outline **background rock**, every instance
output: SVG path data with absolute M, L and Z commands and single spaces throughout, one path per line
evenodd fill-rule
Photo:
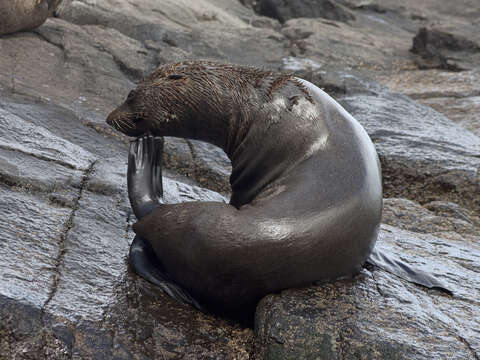
M 132 0 L 65 0 L 54 16 L 34 31 L 0 36 L 0 211 L 2 215 L 0 257 L 0 359 L 145 359 L 164 358 L 267 359 L 354 358 L 479 359 L 480 225 L 480 115 L 479 31 L 480 6 L 476 0 L 444 1 L 345 0 L 292 2 L 272 1 L 230 0 L 174 1 Z M 187 59 L 208 58 L 293 72 L 325 89 L 361 122 L 374 141 L 382 161 L 385 195 L 383 224 L 377 246 L 405 262 L 434 274 L 454 292 L 454 297 L 412 285 L 384 271 L 367 266 L 356 279 L 269 294 L 259 305 L 252 328 L 207 315 L 178 303 L 128 270 L 126 258 L 133 233 L 130 226 L 135 220 L 128 203 L 125 180 L 128 138 L 110 129 L 103 121 L 108 113 L 119 104 L 140 79 L 162 63 Z M 165 201 L 228 201 L 230 162 L 218 148 L 200 142 L 169 138 L 165 144 Z M 261 7 L 270 4 L 282 16 L 265 17 Z M 435 59 L 427 71 L 423 57 Z M 325 3 L 332 12 L 316 6 Z M 443 60 L 456 67 L 441 66 Z
M 349 20 L 355 19 L 354 15 L 342 6 L 331 0 L 302 0 L 298 1 L 286 0 L 260 0 L 257 6 L 259 14 L 277 19 L 282 23 L 292 18 L 321 18 L 345 22 Z
M 411 51 L 416 54 L 420 55 L 423 61 L 417 61 L 418 66 L 423 69 L 434 68 L 456 71 L 464 69 L 454 61 L 458 57 L 468 57 L 469 54 L 474 54 L 480 52 L 480 46 L 474 42 L 460 35 L 457 35 L 436 29 L 421 28 L 413 40 L 413 45 Z

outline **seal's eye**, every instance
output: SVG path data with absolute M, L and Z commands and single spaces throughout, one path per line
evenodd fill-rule
M 183 75 L 179 74 L 170 74 L 172 75 L 168 75 L 167 79 L 170 80 L 178 80 L 183 78 Z
M 131 91 L 130 91 L 127 97 L 127 100 L 125 101 L 130 101 L 134 98 L 136 94 L 134 90 L 133 90 Z

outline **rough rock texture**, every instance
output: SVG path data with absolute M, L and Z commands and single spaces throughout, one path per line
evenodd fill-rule
M 435 29 L 421 28 L 413 40 L 412 53 L 419 54 L 422 60 L 417 62 L 420 69 L 436 68 L 455 71 L 465 70 L 454 62 L 456 57 L 462 58 L 466 57 L 470 54 L 475 54 L 480 52 L 480 46 L 476 43 L 460 35 L 453 34 Z
M 260 0 L 257 8 L 259 13 L 262 15 L 274 18 L 284 23 L 287 19 L 304 17 L 309 18 L 321 18 L 345 22 L 349 20 L 355 19 L 353 14 L 342 6 L 331 0 L 302 0 L 298 1 L 290 0 Z
M 0 359 L 351 359 L 480 359 L 480 246 L 480 58 L 479 5 L 477 0 L 403 0 L 361 0 L 319 1 L 349 15 L 347 19 L 306 12 L 275 19 L 255 14 L 262 2 L 227 0 L 104 0 L 65 0 L 52 19 L 33 31 L 0 36 L 0 214 Z M 130 272 L 126 262 L 134 219 L 128 204 L 125 181 L 128 138 L 105 126 L 105 115 L 122 101 L 135 82 L 160 64 L 187 58 L 209 58 L 294 72 L 328 91 L 363 124 L 376 144 L 382 163 L 385 189 L 384 216 L 378 247 L 403 261 L 434 274 L 454 292 L 454 297 L 413 285 L 379 269 L 367 266 L 357 278 L 269 295 L 260 302 L 252 329 L 207 315 L 171 300 L 161 291 Z M 230 162 L 220 150 L 200 142 L 169 138 L 165 143 L 164 201 L 228 201 Z M 269 1 L 281 7 L 292 2 Z M 439 58 L 456 67 L 442 67 Z M 302 1 L 305 10 L 313 1 Z
M 423 104 L 431 107 L 472 132 L 476 135 L 480 137 L 480 85 L 479 81 L 480 75 L 480 70 L 476 69 L 459 72 L 447 72 L 434 69 L 421 71 L 406 71 L 399 73 L 386 75 L 382 74 L 378 76 L 379 81 L 383 82 L 394 91 L 403 93 Z

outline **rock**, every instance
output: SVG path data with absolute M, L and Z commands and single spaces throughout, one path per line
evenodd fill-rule
M 480 51 L 480 46 L 474 42 L 462 36 L 456 35 L 436 29 L 421 28 L 413 40 L 413 45 L 411 51 L 415 53 L 422 54 L 432 55 L 434 52 L 443 50 L 458 51 Z
M 278 20 L 283 23 L 292 18 L 300 18 L 304 17 L 311 18 L 322 18 L 330 20 L 334 20 L 344 22 L 355 19 L 355 16 L 345 8 L 335 2 L 328 0 L 303 0 L 299 1 L 283 0 L 260 0 L 258 6 L 260 15 L 267 16 Z
M 0 90 L 26 95 L 37 98 L 41 102 L 48 103 L 55 99 L 53 103 L 67 108 L 76 113 L 78 117 L 82 116 L 98 122 L 103 121 L 104 115 L 108 110 L 121 101 L 133 84 L 123 72 L 111 54 L 105 51 L 99 51 L 90 35 L 81 27 L 56 19 L 49 19 L 39 34 L 27 33 L 21 33 L 4 39 L 0 39 L 2 50 L 6 55 L 0 58 Z M 53 23 L 56 29 L 48 32 L 49 25 Z
M 458 123 L 463 127 L 475 134 L 475 135 L 480 136 L 480 96 L 469 96 L 460 98 L 454 97 L 433 97 L 425 99 L 420 99 L 419 102 L 428 106 L 445 115 L 453 121 Z
M 239 359 L 248 358 L 252 340 L 251 331 L 230 323 L 201 314 L 189 307 L 174 302 L 159 289 L 127 271 L 126 257 L 133 234 L 130 227 L 133 220 L 127 199 L 126 184 L 126 146 L 122 144 L 115 151 L 123 150 L 119 156 L 107 150 L 109 140 L 79 122 L 69 122 L 65 118 L 64 125 L 69 124 L 69 139 L 82 131 L 91 132 L 90 136 L 79 141 L 103 147 L 105 151 L 97 154 L 103 158 L 92 158 L 89 167 L 77 170 L 66 161 L 51 162 L 50 158 L 38 159 L 43 139 L 19 140 L 21 144 L 31 143 L 29 152 L 20 152 L 9 155 L 10 150 L 2 149 L 2 163 L 8 164 L 0 170 L 3 221 L 0 227 L 6 241 L 2 243 L 2 270 L 0 274 L 0 335 L 0 353 L 8 359 L 19 353 L 25 358 L 45 357 L 59 359 L 105 356 L 128 360 L 134 354 L 152 356 L 197 355 L 211 357 L 236 353 Z M 213 192 L 176 180 L 164 178 L 165 201 L 225 201 L 225 198 Z M 18 115 L 14 120 L 25 129 L 40 127 L 18 116 L 39 104 L 17 103 L 3 98 Z M 73 198 L 68 206 L 51 201 L 51 193 L 61 191 Z M 56 113 L 50 108 L 51 119 L 65 114 L 65 110 L 58 108 Z M 57 138 L 52 141 L 52 146 L 67 141 Z M 33 116 L 41 122 L 40 112 Z M 44 121 L 45 126 L 52 125 L 50 121 Z M 60 158 L 68 158 L 61 151 Z
M 460 35 L 456 35 L 436 29 L 421 28 L 418 33 L 413 39 L 413 44 L 411 52 L 420 56 L 421 60 L 417 58 L 417 63 L 420 69 L 430 69 L 434 68 L 457 71 L 463 69 L 453 61 L 449 53 L 468 52 L 473 53 L 480 52 L 480 46 L 474 42 Z
M 349 8 L 362 10 L 375 12 L 378 13 L 383 14 L 389 11 L 391 11 L 392 10 L 386 7 L 385 7 L 380 4 L 373 1 L 363 0 L 359 0 L 361 1 L 343 1 Z
M 281 31 L 290 42 L 291 55 L 300 58 L 308 58 L 322 65 L 333 65 L 340 66 L 345 69 L 368 70 L 390 69 L 398 66 L 402 66 L 411 60 L 397 56 L 403 52 L 407 53 L 407 49 L 410 41 L 405 30 L 395 28 L 395 32 L 401 35 L 393 38 L 390 33 L 393 29 L 385 23 L 377 23 L 373 24 L 371 19 L 359 19 L 363 25 L 356 27 L 337 21 L 318 19 L 299 18 L 288 20 L 284 25 Z M 351 51 L 351 45 L 355 43 L 355 52 Z M 375 26 L 372 31 L 371 26 Z
M 450 119 L 458 123 L 478 136 L 480 135 L 480 124 L 478 120 L 480 115 L 480 104 L 479 100 L 480 94 L 480 72 L 476 69 L 472 70 L 459 72 L 449 72 L 436 70 L 408 71 L 380 76 L 378 80 L 389 87 L 396 92 L 405 94 L 421 103 L 431 107 L 443 114 Z
M 124 2 L 120 4 L 114 0 L 106 0 L 100 5 L 90 0 L 64 0 L 65 4 L 57 16 L 79 25 L 98 24 L 114 28 L 131 37 L 141 40 L 153 39 L 148 37 L 149 27 L 153 27 L 154 31 L 160 29 L 159 25 L 168 30 L 178 30 L 195 27 L 204 23 L 220 25 L 227 25 L 234 28 L 246 27 L 246 23 L 241 18 L 253 16 L 252 11 L 246 8 L 236 1 L 222 0 L 200 0 L 193 3 L 187 0 L 164 0 L 160 1 L 146 0 L 136 3 Z
M 457 294 L 453 298 L 432 290 L 427 292 L 378 269 L 365 269 L 355 279 L 296 290 L 289 290 L 264 298 L 257 309 L 255 333 L 260 339 L 258 351 L 264 359 L 339 359 L 343 358 L 368 359 L 376 358 L 401 359 L 409 358 L 424 359 L 438 358 L 465 359 L 476 359 L 480 350 L 480 336 L 473 330 L 479 327 L 478 319 L 469 314 L 480 306 L 477 298 L 479 290 L 473 279 L 479 278 L 479 268 L 475 265 L 480 260 L 478 242 L 466 244 L 459 242 L 454 243 L 432 236 L 421 236 L 389 226 L 384 226 L 377 246 L 386 252 L 400 256 L 403 261 L 433 273 L 451 286 Z
M 480 217 L 474 215 L 473 212 L 461 207 L 457 204 L 443 201 L 433 201 L 426 204 L 423 207 L 411 200 L 403 199 L 387 198 L 384 202 L 384 209 L 382 219 L 385 224 L 390 224 L 415 233 L 430 233 L 440 237 L 444 236 L 448 237 L 447 233 L 457 233 L 465 237 L 472 237 L 479 236 L 478 229 Z
M 1 227 L 3 240 L 1 246 L 2 278 L 1 289 L 2 299 L 21 300 L 25 304 L 29 304 L 36 307 L 39 312 L 50 295 L 50 285 L 53 279 L 59 250 L 58 245 L 65 230 L 64 224 L 68 223 L 72 209 L 49 204 L 47 199 L 39 197 L 20 191 L 13 191 L 3 185 L 1 189 L 2 197 L 2 215 L 3 219 Z M 2 312 L 2 316 L 8 316 L 8 313 Z
M 421 202 L 444 199 L 461 204 L 476 211 L 480 210 L 480 138 L 465 130 L 430 108 L 420 105 L 412 100 L 381 87 L 375 88 L 373 83 L 363 82 L 370 91 L 343 96 L 339 100 L 362 124 L 370 135 L 375 144 L 382 163 L 382 168 L 384 191 L 387 196 L 406 197 Z
M 77 112 L 64 107 L 62 102 L 42 101 L 26 96 L 11 95 L 2 94 L 0 101 L 0 108 L 3 112 L 7 112 L 16 119 L 20 118 L 22 122 L 18 125 L 12 124 L 12 129 L 16 126 L 33 129 L 43 136 L 34 137 L 31 142 L 24 130 L 18 132 L 17 137 L 21 134 L 18 145 L 9 140 L 10 146 L 16 149 L 29 145 L 25 152 L 37 157 L 37 152 L 47 153 L 47 159 L 59 163 L 65 163 L 67 167 L 86 169 L 90 167 L 91 163 L 99 158 L 124 157 L 125 145 L 113 136 L 107 137 L 98 132 L 79 116 Z M 7 133 L 10 126 L 8 121 L 0 131 Z M 6 138 L 14 138 L 11 133 Z
M 283 48 L 283 36 L 265 27 L 275 27 L 274 23 L 266 26 L 264 18 L 255 15 L 252 10 L 246 8 L 236 1 L 222 0 L 209 1 L 205 0 L 195 2 L 166 0 L 161 2 L 146 1 L 133 5 L 127 2 L 120 7 L 114 0 L 105 1 L 101 7 L 88 1 L 75 1 L 65 6 L 58 16 L 79 25 L 98 24 L 115 29 L 127 36 L 142 42 L 148 41 L 150 46 L 154 46 L 160 51 L 156 55 L 160 63 L 184 60 L 193 56 L 198 57 L 239 62 L 244 64 L 259 65 L 270 63 L 272 67 L 280 63 L 286 52 Z M 257 52 L 258 47 L 263 48 L 264 52 Z M 249 24 L 255 24 L 260 28 L 254 28 Z
M 283 57 L 287 56 L 287 51 L 285 48 L 288 42 L 283 35 L 278 33 L 273 30 L 264 28 L 246 27 L 240 28 L 222 27 L 217 29 L 218 33 L 211 31 L 214 29 L 204 30 L 193 30 L 181 31 L 174 33 L 168 33 L 164 41 L 174 48 L 175 52 L 173 57 L 170 55 L 172 50 L 160 50 L 159 57 L 161 61 L 176 61 L 188 59 L 193 56 L 243 64 L 261 66 L 266 63 L 271 67 L 275 68 L 280 66 Z M 265 51 L 259 52 L 257 48 L 261 48 Z M 182 56 L 177 56 L 180 51 Z
M 42 159 L 55 162 L 64 166 L 70 167 L 74 169 L 85 170 L 89 167 L 91 162 L 94 158 L 93 154 L 88 153 L 81 148 L 60 138 L 44 128 L 30 124 L 19 117 L 7 111 L 0 109 L 0 133 L 2 136 L 0 146 L 9 150 L 13 150 Z

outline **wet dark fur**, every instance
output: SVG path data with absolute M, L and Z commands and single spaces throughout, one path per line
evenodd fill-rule
M 138 127 L 143 130 L 142 121 L 148 118 L 150 131 L 155 134 L 160 135 L 171 127 L 168 123 L 175 123 L 177 119 L 187 119 L 192 117 L 211 116 L 231 116 L 232 112 L 238 111 L 242 113 L 244 122 L 242 126 L 247 128 L 253 114 L 249 114 L 247 104 L 252 104 L 252 108 L 271 101 L 274 93 L 289 85 L 294 88 L 290 98 L 291 106 L 295 105 L 300 97 L 304 97 L 311 102 L 311 97 L 303 84 L 290 74 L 279 73 L 252 67 L 242 67 L 235 65 L 204 61 L 193 62 L 184 62 L 163 66 L 156 70 L 130 93 L 124 105 L 120 107 L 109 116 L 110 122 L 114 127 L 128 135 L 137 136 L 144 132 L 133 130 Z M 229 149 L 232 145 L 230 140 L 226 143 L 215 143 L 220 147 Z M 192 133 L 193 137 L 199 137 L 203 135 Z M 157 97 L 161 93 L 161 102 Z

